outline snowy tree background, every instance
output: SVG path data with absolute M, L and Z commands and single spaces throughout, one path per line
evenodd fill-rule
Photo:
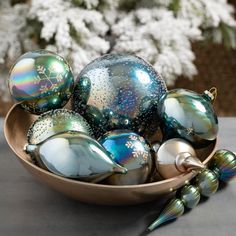
M 173 85 L 177 77 L 182 75 L 191 79 L 197 72 L 194 62 L 195 55 L 192 49 L 192 43 L 199 41 L 222 43 L 227 47 L 236 48 L 235 36 L 236 22 L 233 17 L 234 9 L 226 0 L 103 0 L 49 0 L 45 1 L 39 0 L 5 0 L 0 2 L 0 95 L 6 102 L 9 98 L 6 82 L 9 69 L 16 58 L 26 51 L 39 48 L 45 48 L 57 52 L 66 58 L 71 65 L 76 76 L 85 65 L 95 58 L 103 54 L 113 52 L 122 52 L 133 53 L 149 61 L 163 76 L 168 85 Z

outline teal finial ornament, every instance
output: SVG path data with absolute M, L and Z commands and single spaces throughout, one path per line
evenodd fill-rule
M 222 149 L 217 151 L 216 152 L 212 158 L 212 162 L 210 167 L 213 171 L 218 177 L 219 180 L 226 182 L 230 181 L 232 178 L 236 176 L 236 155 L 232 152 L 228 150 Z
M 218 178 L 217 178 L 216 174 L 212 171 L 208 169 L 203 169 L 205 170 L 200 171 L 198 175 L 196 176 L 194 180 L 195 186 L 197 186 L 198 187 L 201 194 L 202 195 L 206 197 L 210 197 L 212 195 L 217 191 L 219 184 Z
M 159 226 L 164 223 L 175 219 L 183 215 L 184 211 L 184 206 L 183 202 L 179 199 L 172 199 L 167 205 L 156 220 L 147 228 L 147 231 L 151 232 L 152 231 Z
M 181 189 L 179 193 L 179 197 L 183 203 L 185 207 L 191 209 L 197 206 L 200 200 L 200 193 L 198 188 L 192 185 L 186 185 Z

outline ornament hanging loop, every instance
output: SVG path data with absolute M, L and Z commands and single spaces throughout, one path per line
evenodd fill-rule
M 210 88 L 209 90 L 205 90 L 204 93 L 204 97 L 208 99 L 209 99 L 213 104 L 217 97 L 217 88 L 215 87 Z

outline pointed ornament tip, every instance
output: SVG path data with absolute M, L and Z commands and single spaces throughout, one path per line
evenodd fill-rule
M 183 202 L 179 199 L 172 199 L 166 206 L 159 216 L 152 224 L 148 226 L 147 231 L 147 232 L 151 232 L 152 231 L 164 223 L 168 222 L 169 221 L 173 220 L 181 216 L 184 212 L 184 206 Z

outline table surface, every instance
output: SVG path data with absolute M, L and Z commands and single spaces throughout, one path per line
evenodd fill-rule
M 145 227 L 156 218 L 163 204 L 156 201 L 149 203 L 134 206 L 118 207 L 88 205 L 68 198 L 38 182 L 23 168 L 7 145 L 3 133 L 3 119 L 0 119 L 0 227 L 0 236 L 43 235 L 68 235 L 66 236 L 77 235 L 89 236 L 104 235 L 120 236 L 127 235 L 131 236 L 144 235 Z M 233 180 L 209 199 L 203 201 L 194 209 L 185 214 L 176 221 L 163 226 L 148 235 L 175 236 L 199 236 L 212 235 L 216 236 L 235 235 L 236 229 L 236 180 Z M 220 124 L 219 141 L 219 148 L 225 148 L 236 152 L 236 118 L 222 118 L 218 120 Z

